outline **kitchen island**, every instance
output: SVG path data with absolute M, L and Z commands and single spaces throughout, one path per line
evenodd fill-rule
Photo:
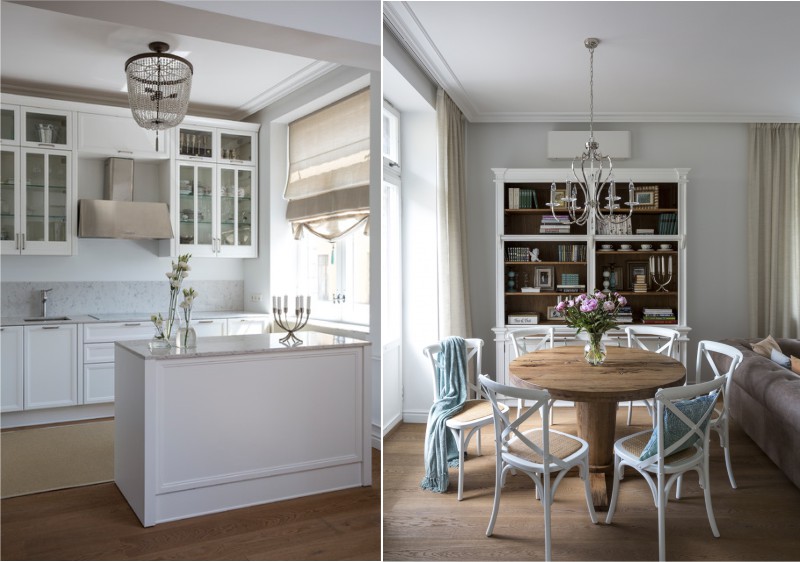
M 115 354 L 116 421 L 115 450 L 115 482 L 144 526 L 257 504 L 371 484 L 369 342 L 314 332 L 301 332 L 302 345 L 289 347 L 278 342 L 282 334 L 268 334 L 199 338 L 195 349 L 150 350 L 147 341 L 116 342 Z

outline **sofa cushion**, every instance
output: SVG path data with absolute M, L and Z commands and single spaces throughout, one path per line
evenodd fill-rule
M 791 368 L 791 361 L 789 357 L 778 350 L 772 349 L 770 356 L 771 361 L 785 368 Z
M 800 358 L 793 356 L 792 355 L 790 359 L 791 363 L 791 367 L 792 371 L 798 374 L 800 374 Z
M 781 350 L 777 342 L 770 335 L 763 340 L 752 344 L 752 350 L 761 355 L 770 359 L 771 353 L 774 350 L 780 352 Z

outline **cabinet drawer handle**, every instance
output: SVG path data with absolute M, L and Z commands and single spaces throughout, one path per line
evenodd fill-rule
M 215 321 L 211 320 L 201 320 L 197 322 L 199 323 L 197 324 L 211 324 Z
M 125 323 L 124 326 L 128 327 L 132 327 L 141 326 L 141 323 L 139 322 L 135 323 Z
M 38 143 L 38 146 L 41 147 L 46 147 L 55 148 L 56 145 L 51 143 Z
M 49 330 L 58 329 L 61 327 L 59 326 L 43 326 L 42 328 L 46 330 Z
M 119 149 L 117 150 L 118 154 L 133 154 L 133 151 L 129 150 L 125 150 Z
M 22 244 L 22 248 L 20 249 L 25 250 L 26 248 L 26 235 L 27 234 L 23 233 L 21 234 L 20 235 Z

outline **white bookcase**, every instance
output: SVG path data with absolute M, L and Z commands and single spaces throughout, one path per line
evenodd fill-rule
M 543 218 L 552 216 L 549 206 L 551 185 L 555 180 L 557 189 L 565 189 L 565 179 L 573 177 L 570 169 L 520 169 L 494 168 L 495 193 L 496 254 L 495 267 L 496 304 L 495 337 L 498 382 L 508 384 L 507 367 L 513 356 L 507 333 L 524 325 L 509 324 L 509 316 L 521 316 L 529 319 L 538 314 L 537 323 L 556 327 L 556 345 L 578 344 L 574 330 L 561 321 L 548 317 L 548 307 L 555 307 L 559 299 L 567 298 L 570 294 L 558 290 L 563 275 L 577 277 L 579 285 L 585 285 L 585 290 L 603 289 L 604 271 L 612 272 L 617 290 L 626 297 L 633 314 L 633 324 L 643 324 L 643 308 L 672 309 L 676 318 L 661 325 L 679 330 L 678 354 L 685 365 L 689 330 L 686 302 L 686 194 L 688 169 L 614 169 L 614 175 L 618 182 L 618 193 L 626 203 L 628 195 L 627 184 L 632 179 L 639 194 L 652 204 L 636 208 L 624 233 L 604 234 L 592 218 L 584 226 L 570 225 L 568 232 L 541 233 Z M 651 258 L 668 267 L 671 260 L 673 276 L 665 291 L 658 291 L 648 275 Z M 647 270 L 648 292 L 633 292 L 631 278 L 643 269 Z M 622 345 L 627 345 L 624 331 L 620 329 L 607 334 Z M 539 262 L 530 261 L 528 251 L 538 250 Z M 540 292 L 521 292 L 521 286 L 537 287 Z M 631 250 L 622 250 L 623 243 L 631 246 Z M 651 249 L 642 249 L 642 244 L 651 244 Z M 652 228 L 653 234 L 640 232 Z M 663 250 L 661 244 L 671 247 Z

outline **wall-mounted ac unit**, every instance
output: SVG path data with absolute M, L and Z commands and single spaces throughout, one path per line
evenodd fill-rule
M 567 159 L 571 160 L 585 151 L 585 145 L 589 137 L 589 132 L 573 131 L 548 131 L 547 154 L 547 159 Z M 594 131 L 595 140 L 599 143 L 599 149 L 601 153 L 614 159 L 626 159 L 631 157 L 630 131 Z

